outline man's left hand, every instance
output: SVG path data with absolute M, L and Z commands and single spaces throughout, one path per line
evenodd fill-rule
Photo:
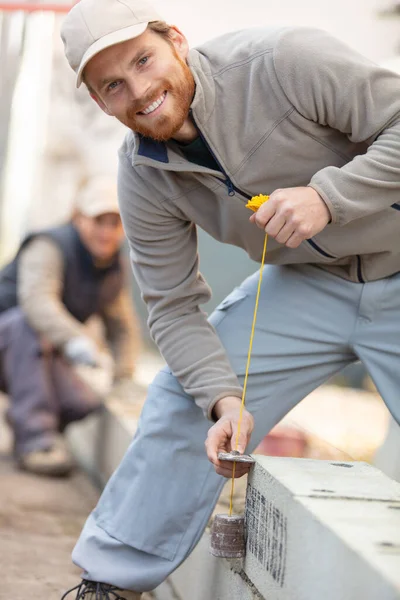
M 290 248 L 297 248 L 303 241 L 312 237 L 320 232 L 329 223 L 331 216 L 327 206 L 319 194 L 312 187 L 295 187 L 275 190 L 267 201 L 250 217 L 250 221 L 254 223 L 279 243 L 284 244 Z

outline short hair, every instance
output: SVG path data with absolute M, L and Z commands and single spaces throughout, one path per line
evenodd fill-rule
M 163 37 L 168 41 L 170 41 L 170 36 L 172 28 L 170 25 L 169 25 L 164 21 L 153 21 L 148 24 L 147 28 L 155 33 L 156 33 Z

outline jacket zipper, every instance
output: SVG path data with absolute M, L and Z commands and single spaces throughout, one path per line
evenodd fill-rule
M 249 200 L 251 200 L 252 196 L 244 192 L 235 186 L 221 165 L 208 143 L 198 126 L 193 116 L 192 111 L 190 111 L 191 117 L 200 137 L 215 161 L 225 178 L 224 182 L 227 187 L 229 196 L 233 196 L 238 193 Z M 318 246 L 318 245 L 312 238 L 304 240 L 324 257 L 335 259 L 336 257 L 328 253 Z M 361 268 L 361 260 L 359 255 L 357 255 L 357 276 L 360 283 L 364 283 Z
M 198 126 L 194 118 L 191 109 L 190 114 L 197 131 L 201 139 L 207 148 L 217 165 L 219 169 L 225 178 L 224 184 L 225 184 L 228 190 L 228 195 L 232 197 L 237 193 L 243 196 L 249 200 L 253 197 L 252 196 L 244 192 L 236 187 L 231 180 L 221 165 L 208 143 Z M 220 180 L 217 176 L 216 178 Z

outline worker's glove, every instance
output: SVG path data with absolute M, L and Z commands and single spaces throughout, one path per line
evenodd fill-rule
M 83 336 L 73 338 L 64 345 L 64 354 L 69 361 L 74 364 L 85 365 L 95 367 L 99 365 L 99 355 L 95 343 L 88 337 Z
M 115 379 L 111 389 L 110 395 L 117 398 L 121 400 L 131 400 L 133 395 L 133 381 L 132 377 L 119 377 Z

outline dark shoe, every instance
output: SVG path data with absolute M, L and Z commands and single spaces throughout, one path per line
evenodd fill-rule
M 114 586 L 105 583 L 83 580 L 80 584 L 69 590 L 62 596 L 61 600 L 64 600 L 71 593 L 76 592 L 75 600 L 140 600 L 141 596 L 141 593 L 134 592 L 120 589 Z

